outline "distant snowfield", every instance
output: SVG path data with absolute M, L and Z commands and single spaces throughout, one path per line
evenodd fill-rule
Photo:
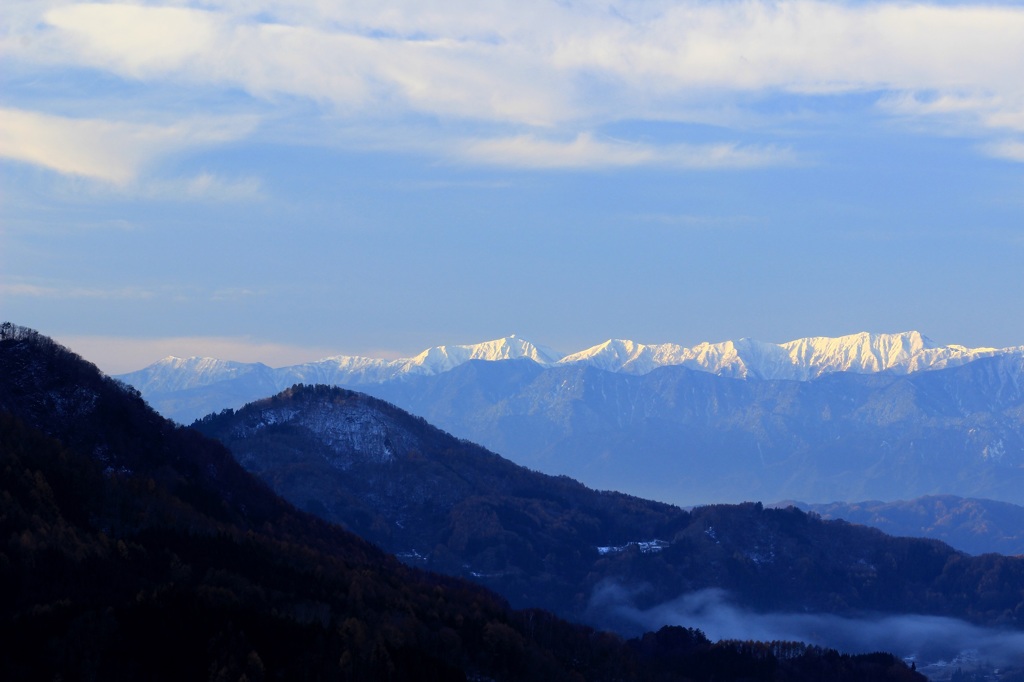
M 1010 354 L 1024 354 L 1024 346 L 1005 348 L 969 348 L 958 345 L 939 345 L 916 331 L 893 334 L 862 333 L 838 337 L 810 337 L 777 344 L 748 339 L 700 344 L 690 347 L 669 343 L 651 345 L 616 339 L 565 355 L 513 335 L 477 344 L 436 346 L 410 358 L 390 360 L 356 356 L 335 356 L 312 362 L 273 369 L 260 363 L 242 363 L 212 358 L 189 358 L 167 357 L 143 369 L 118 377 L 147 394 L 186 390 L 251 375 L 276 392 L 295 383 L 321 383 L 353 386 L 386 382 L 408 375 L 437 375 L 473 360 L 494 361 L 527 359 L 546 367 L 584 364 L 607 371 L 641 375 L 663 366 L 681 366 L 732 378 L 806 381 L 834 372 L 873 373 L 887 371 L 902 374 L 958 366 L 980 358 Z

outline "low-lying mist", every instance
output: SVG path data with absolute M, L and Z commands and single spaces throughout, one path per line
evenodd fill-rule
M 633 597 L 638 593 L 615 583 L 604 583 L 597 588 L 591 598 L 589 616 L 594 624 L 630 635 L 671 625 L 699 628 L 713 641 L 725 639 L 771 641 L 776 640 L 799 641 L 835 649 L 845 653 L 865 653 L 884 651 L 924 664 L 952 660 L 964 652 L 973 651 L 981 659 L 996 665 L 1024 665 L 1024 632 L 979 627 L 957 619 L 922 615 L 880 615 L 868 618 L 856 618 L 818 613 L 758 613 L 736 605 L 724 590 L 712 588 L 686 594 L 675 599 L 646 609 L 636 608 Z

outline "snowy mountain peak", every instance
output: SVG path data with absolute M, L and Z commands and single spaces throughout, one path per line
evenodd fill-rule
M 560 364 L 572 364 L 583 363 L 594 366 L 607 371 L 621 371 L 629 365 L 642 364 L 650 364 L 652 353 L 651 347 L 630 340 L 616 339 L 612 339 L 592 347 L 566 356 L 559 360 Z
M 406 371 L 421 374 L 433 374 L 446 371 L 471 360 L 493 361 L 515 359 L 529 359 L 547 366 L 559 360 L 560 356 L 550 349 L 537 346 L 526 340 L 511 334 L 511 336 L 471 345 L 437 346 L 426 350 L 405 363 Z
M 811 377 L 830 372 L 848 371 L 862 373 L 889 371 L 904 373 L 953 366 L 1003 352 L 990 348 L 969 349 L 963 346 L 941 346 L 916 331 L 909 331 L 895 334 L 871 334 L 866 332 L 834 338 L 816 337 L 795 340 L 781 345 L 786 350 L 793 365 L 809 368 Z
M 658 367 L 672 365 L 682 365 L 694 369 L 733 377 L 746 378 L 749 372 L 744 358 L 763 355 L 762 347 L 773 348 L 780 353 L 777 346 L 746 339 L 735 342 L 729 341 L 713 344 L 705 342 L 689 348 L 676 344 L 647 345 L 627 340 L 611 340 L 588 349 L 565 357 L 559 364 L 586 363 L 609 371 L 644 374 Z
M 735 378 L 807 380 L 829 373 L 845 371 L 859 373 L 890 371 L 903 373 L 954 366 L 982 357 L 1009 352 L 1021 352 L 1020 348 L 998 350 L 990 348 L 969 349 L 963 346 L 940 346 L 916 330 L 893 334 L 873 334 L 866 332 L 838 337 L 812 337 L 776 344 L 746 338 L 716 343 L 705 342 L 689 347 L 672 344 L 647 345 L 625 340 L 612 340 L 562 358 L 560 364 L 586 363 L 608 371 L 644 374 L 658 367 L 675 365 Z
M 167 356 L 143 369 L 120 377 L 144 393 L 151 390 L 166 391 L 186 390 L 218 381 L 234 379 L 259 369 L 270 370 L 267 366 L 260 363 L 246 363 L 196 356 L 185 358 L 174 356 Z
M 788 352 L 794 364 L 828 367 L 830 371 L 843 371 L 876 372 L 907 365 L 913 357 L 927 350 L 937 348 L 936 344 L 916 331 L 895 334 L 870 334 L 866 332 L 834 338 L 816 337 L 795 340 L 782 345 Z

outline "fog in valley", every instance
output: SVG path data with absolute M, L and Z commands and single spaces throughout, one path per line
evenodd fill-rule
M 1024 665 L 1024 632 L 979 627 L 958 619 L 925 615 L 879 615 L 857 618 L 818 613 L 757 613 L 734 603 L 726 591 L 715 588 L 685 594 L 673 600 L 648 608 L 639 608 L 634 604 L 641 591 L 610 582 L 598 586 L 591 598 L 589 619 L 596 624 L 631 635 L 669 625 L 678 625 L 700 629 L 712 640 L 800 641 L 849 653 L 891 652 L 920 666 L 963 658 L 982 661 L 995 665 Z

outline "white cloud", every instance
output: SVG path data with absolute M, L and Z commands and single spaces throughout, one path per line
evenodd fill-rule
M 47 23 L 63 35 L 68 48 L 78 53 L 91 63 L 113 69 L 135 77 L 142 77 L 150 73 L 180 68 L 192 59 L 209 55 L 215 50 L 223 32 L 223 21 L 211 13 L 176 7 L 150 7 L 122 4 L 78 4 L 51 9 L 45 16 Z
M 238 301 L 262 295 L 260 291 L 242 287 L 230 287 L 217 290 L 213 292 L 210 297 L 212 301 Z
M 38 297 L 55 296 L 59 294 L 58 289 L 23 283 L 9 283 L 7 284 L 0 284 L 0 292 L 6 296 L 16 297 Z
M 37 285 L 21 282 L 0 283 L 0 294 L 12 297 L 50 298 L 63 299 L 149 299 L 155 295 L 153 291 L 137 287 L 103 288 L 72 286 L 47 286 Z
M 137 79 L 174 75 L 203 82 L 236 84 L 259 96 L 290 94 L 328 100 L 340 106 L 383 106 L 396 100 L 416 111 L 533 123 L 566 119 L 606 103 L 581 101 L 586 89 L 577 83 L 580 76 L 597 75 L 617 106 L 631 93 L 670 97 L 694 88 L 754 91 L 777 89 L 794 92 L 955 89 L 1020 90 L 1024 74 L 1024 9 L 1006 6 L 950 6 L 873 3 L 858 5 L 806 1 L 770 2 L 752 0 L 720 3 L 686 2 L 624 3 L 616 14 L 583 2 L 570 6 L 541 1 L 523 4 L 431 3 L 376 9 L 352 2 L 329 9 L 319 4 L 247 3 L 248 15 L 235 14 L 226 4 L 214 10 L 110 4 L 82 4 L 53 9 L 45 15 L 71 56 Z M 276 21 L 262 23 L 254 19 L 262 10 Z
M 135 180 L 146 167 L 160 157 L 182 148 L 220 143 L 244 136 L 255 127 L 255 119 L 248 117 L 226 119 L 200 118 L 164 125 L 95 119 L 80 119 L 10 108 L 0 108 L 0 157 L 42 166 L 60 173 L 82 176 L 123 186 Z
M 996 142 L 983 146 L 983 151 L 989 155 L 997 158 L 1024 163 L 1024 142 L 1017 140 L 1003 140 L 1005 141 Z
M 1024 92 L 1017 95 L 988 95 L 957 93 L 904 93 L 884 97 L 879 100 L 879 107 L 893 115 L 919 119 L 927 119 L 938 122 L 946 128 L 964 134 L 981 129 L 1024 132 Z
M 54 9 L 46 14 L 46 20 L 57 32 L 63 49 L 94 66 L 133 78 L 147 80 L 169 77 L 197 83 L 238 86 L 256 96 L 271 99 L 282 94 L 329 102 L 339 111 L 352 113 L 366 108 L 407 110 L 443 115 L 544 124 L 569 107 L 558 84 L 545 77 L 542 55 L 519 44 L 481 42 L 440 35 L 435 40 L 388 35 L 366 35 L 360 30 L 331 30 L 327 26 L 254 22 L 223 12 L 181 8 L 83 4 Z
M 571 35 L 556 46 L 552 61 L 565 68 L 597 68 L 619 76 L 633 87 L 643 87 L 650 78 L 660 90 L 695 87 L 747 90 L 778 89 L 793 92 L 812 92 L 979 87 L 1019 89 L 1024 57 L 1024 10 L 1011 7 L 912 5 L 884 3 L 847 4 L 795 0 L 788 2 L 749 1 L 710 3 L 686 2 L 663 5 L 662 11 L 634 22 L 604 22 L 601 26 Z
M 749 101 L 783 92 L 794 98 L 832 93 L 880 93 L 883 113 L 938 121 L 960 134 L 1024 128 L 1024 9 L 1014 5 L 825 2 L 808 0 L 627 0 L 612 6 L 594 1 L 564 3 L 551 0 L 476 2 L 465 0 L 378 3 L 362 0 L 342 3 L 271 0 L 180 2 L 168 3 L 83 3 L 41 6 L 38 22 L 21 21 L 2 40 L 3 51 L 20 62 L 95 68 L 155 88 L 170 82 L 201 103 L 207 95 L 238 89 L 272 107 L 294 97 L 324 108 L 340 126 L 363 125 L 388 133 L 406 126 L 409 118 L 492 126 L 488 141 L 463 144 L 464 155 L 491 164 L 507 158 L 513 165 L 577 167 L 675 163 L 687 167 L 742 167 L 779 159 L 778 151 L 740 147 L 662 148 L 601 143 L 584 134 L 563 145 L 543 141 L 624 120 L 650 119 L 705 122 L 709 111 L 731 112 L 718 126 L 744 119 Z M 158 125 L 138 130 L 124 123 L 87 120 L 62 124 L 71 147 L 37 143 L 7 153 L 60 170 L 123 183 L 137 176 L 144 162 L 190 141 Z M 104 142 L 125 135 L 134 141 L 128 152 Z M 46 120 L 52 138 L 63 127 Z M 19 17 L 28 14 L 25 3 L 17 3 Z M 550 161 L 552 150 L 564 154 L 561 161 Z
M 227 201 L 254 201 L 263 199 L 262 184 L 259 178 L 252 177 L 234 178 L 225 178 L 206 171 L 194 176 L 169 180 L 154 180 L 143 183 L 138 193 L 148 198 L 167 200 L 208 201 L 222 202 Z
M 566 142 L 546 140 L 533 135 L 526 135 L 504 138 L 478 140 L 466 143 L 462 150 L 462 157 L 473 161 L 496 165 L 541 168 L 557 168 L 635 166 L 649 163 L 658 160 L 659 151 L 644 145 L 616 144 L 596 140 L 590 134 L 581 134 L 573 140 Z
M 764 147 L 746 147 L 734 144 L 658 146 L 596 139 L 592 134 L 583 133 L 568 141 L 551 140 L 532 135 L 528 135 L 472 141 L 464 144 L 460 153 L 463 159 L 486 164 L 530 168 L 582 168 L 627 167 L 651 165 L 706 169 L 717 168 L 743 168 L 794 163 L 795 155 L 789 150 Z

